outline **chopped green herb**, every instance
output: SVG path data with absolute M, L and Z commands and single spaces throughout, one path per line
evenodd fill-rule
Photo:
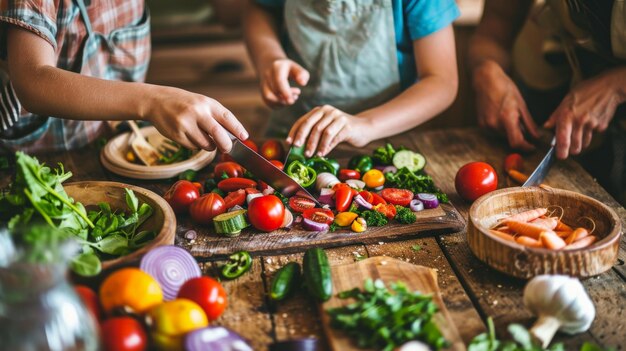
M 179 180 L 182 180 L 195 181 L 196 177 L 197 177 L 197 173 L 196 171 L 191 169 L 187 169 L 179 174 L 178 177 Z
M 421 250 L 423 248 L 419 245 L 413 245 L 412 247 L 412 251 L 413 250 L 417 252 Z
M 408 208 L 401 206 L 396 206 L 396 216 L 393 218 L 400 223 L 405 224 L 410 224 L 415 223 L 417 219 L 415 213 Z
M 384 214 L 381 213 L 377 211 L 369 210 L 365 210 L 359 215 L 364 218 L 366 222 L 368 227 L 371 226 L 382 226 L 387 225 L 388 221 Z
M 447 195 L 435 186 L 433 179 L 430 176 L 422 174 L 416 174 L 412 172 L 405 167 L 404 167 L 394 173 L 389 172 L 385 174 L 386 180 L 387 181 L 386 186 L 391 186 L 410 190 L 414 193 L 431 193 L 435 194 L 440 202 L 446 203 L 449 201 Z

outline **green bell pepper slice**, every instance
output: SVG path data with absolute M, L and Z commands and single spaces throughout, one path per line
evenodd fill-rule
M 227 279 L 234 279 L 242 275 L 249 270 L 252 264 L 252 259 L 250 253 L 246 251 L 239 251 L 229 256 L 229 261 L 222 267 L 221 272 L 222 276 Z
M 348 168 L 351 169 L 356 170 L 363 174 L 373 168 L 373 162 L 371 157 L 366 155 L 358 155 L 351 158 L 348 164 Z
M 318 174 L 323 172 L 327 172 L 336 175 L 338 170 L 333 163 L 329 160 L 323 157 L 316 156 L 307 160 L 305 164 L 310 167 L 314 169 Z
M 317 172 L 312 168 L 297 160 L 292 162 L 288 165 L 286 173 L 299 184 L 304 187 L 312 186 L 316 180 L 317 176 Z

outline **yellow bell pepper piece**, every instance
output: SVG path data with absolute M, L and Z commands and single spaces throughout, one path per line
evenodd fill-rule
M 341 212 L 335 216 L 335 218 L 334 222 L 338 225 L 342 227 L 350 226 L 353 222 L 358 216 L 356 213 L 350 212 Z
M 351 230 L 358 233 L 363 232 L 367 229 L 367 224 L 365 220 L 361 217 L 359 217 L 353 223 L 352 221 Z

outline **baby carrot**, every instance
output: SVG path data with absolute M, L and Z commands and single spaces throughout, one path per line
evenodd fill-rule
M 535 224 L 518 221 L 506 221 L 505 224 L 512 230 L 517 234 L 527 236 L 532 238 L 538 240 L 543 232 L 553 232 L 541 226 Z
M 522 222 L 528 222 L 540 217 L 547 213 L 547 208 L 537 208 L 535 209 L 526 211 L 515 214 L 503 219 L 501 222 L 515 221 Z
M 571 235 L 572 231 L 563 230 L 563 231 L 556 230 L 555 233 L 560 237 L 564 239 Z
M 514 236 L 511 235 L 507 233 L 503 232 L 499 230 L 492 230 L 494 229 L 490 230 L 490 233 L 505 240 L 514 242 L 515 240 Z
M 554 250 L 559 250 L 565 247 L 566 245 L 565 241 L 561 238 L 555 233 L 551 231 L 545 231 L 540 235 L 540 240 L 545 247 Z
M 531 238 L 527 236 L 519 236 L 515 238 L 516 242 L 522 245 L 533 248 L 542 248 L 544 247 L 541 241 Z
M 539 225 L 549 230 L 553 230 L 556 228 L 558 219 L 554 217 L 548 217 L 544 218 L 540 217 L 540 218 L 535 219 L 530 222 L 531 223 Z
M 573 243 L 566 246 L 565 246 L 564 250 L 571 250 L 583 248 L 588 246 L 594 243 L 597 239 L 597 237 L 593 235 L 592 235 L 585 237 Z
M 573 228 L 572 228 L 568 225 L 559 220 L 557 221 L 557 225 L 555 228 L 556 231 L 573 231 Z
M 516 182 L 520 184 L 523 184 L 528 178 L 528 176 L 516 170 L 512 169 L 511 169 L 507 171 L 507 172 L 509 176 L 510 177 Z
M 589 232 L 584 228 L 580 227 L 574 230 L 565 240 L 566 244 L 571 244 L 581 239 L 589 236 Z

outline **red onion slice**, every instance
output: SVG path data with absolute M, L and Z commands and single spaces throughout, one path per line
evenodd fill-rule
M 158 282 L 162 289 L 165 301 L 171 300 L 175 298 L 181 286 L 189 279 L 201 276 L 201 271 L 196 261 L 190 253 L 183 248 L 172 245 L 156 247 L 143 256 L 140 262 L 140 269 L 149 274 Z
M 263 196 L 263 194 L 261 193 L 254 193 L 252 194 L 248 194 L 246 197 L 246 201 L 248 205 L 254 198 Z
M 424 205 L 425 210 L 426 209 L 430 209 L 435 208 L 439 206 L 439 202 L 436 196 L 436 195 L 428 193 L 420 193 L 416 195 L 416 198 L 421 201 Z
M 324 188 L 328 188 L 333 186 L 339 182 L 338 178 L 333 174 L 328 172 L 324 172 L 317 174 L 317 178 L 316 183 L 315 185 L 317 190 L 320 190 Z
M 194 330 L 186 335 L 184 341 L 185 350 L 190 351 L 203 351 L 207 350 L 216 351 L 251 351 L 253 350 L 249 344 L 238 334 L 224 327 L 218 326 L 212 326 Z
M 311 220 L 307 218 L 303 218 L 302 225 L 305 230 L 309 231 L 313 231 L 320 232 L 325 231 L 329 229 L 329 225 L 325 223 L 319 223 Z
M 363 189 L 364 189 L 366 184 L 362 181 L 357 179 L 349 179 L 344 182 L 347 184 L 351 187 L 358 190 Z
M 353 200 L 359 207 L 367 209 L 372 209 L 373 205 L 365 200 L 361 195 L 356 195 L 353 199 Z
M 271 187 L 269 186 L 263 190 L 262 193 L 264 195 L 271 195 L 275 193 L 275 190 Z
M 416 199 L 411 200 L 411 201 L 409 206 L 412 211 L 417 212 L 424 210 L 424 205 L 421 200 Z
M 398 171 L 396 167 L 394 166 L 387 166 L 386 168 L 385 166 L 383 170 L 382 168 L 382 172 L 383 174 L 390 173 L 396 173 Z
M 287 209 L 285 209 L 283 221 L 281 228 L 291 228 L 291 225 L 292 227 L 294 221 L 294 217 L 291 211 Z

